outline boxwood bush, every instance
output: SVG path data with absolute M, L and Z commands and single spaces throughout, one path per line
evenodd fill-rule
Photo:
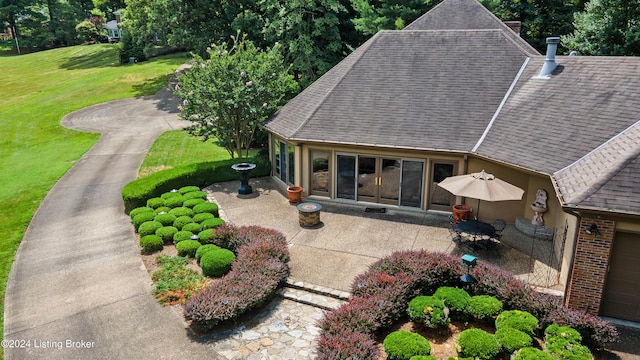
M 220 277 L 226 274 L 231 268 L 232 263 L 235 259 L 235 255 L 232 251 L 222 248 L 205 252 L 200 260 L 200 266 L 202 269 L 203 275 L 211 277 Z
M 210 213 L 217 217 L 219 216 L 218 204 L 208 202 L 204 202 L 193 207 L 193 211 L 195 214 L 204 213 Z
M 155 235 L 147 235 L 140 238 L 140 246 L 145 253 L 150 253 L 155 251 L 162 250 L 163 246 L 163 240 L 159 236 Z
M 410 360 L 411 357 L 418 355 L 431 355 L 431 347 L 429 341 L 419 334 L 407 331 L 401 330 L 399 331 L 395 331 L 386 336 L 383 342 L 383 346 L 389 360 Z
M 160 222 L 154 221 L 147 221 L 140 225 L 138 232 L 141 237 L 143 236 L 150 235 L 155 235 L 156 231 L 164 226 Z
M 161 198 L 166 200 L 167 199 L 173 197 L 181 197 L 181 194 L 177 191 L 168 191 L 170 192 L 166 192 L 160 195 Z
M 545 350 L 550 354 L 556 358 L 578 360 L 591 360 L 593 357 L 589 349 L 581 344 L 582 338 L 578 331 L 570 327 L 554 324 L 547 327 L 545 331 Z
M 237 318 L 238 316 L 266 303 L 275 293 L 278 288 L 285 280 L 288 275 L 287 261 L 289 260 L 288 246 L 285 238 L 280 232 L 255 226 L 241 227 L 237 228 L 231 225 L 225 224 L 225 235 L 213 240 L 215 241 L 224 240 L 225 244 L 230 245 L 228 249 L 236 252 L 236 259 L 230 272 L 221 278 L 213 282 L 206 288 L 187 301 L 184 307 L 185 318 L 192 321 L 193 326 L 198 329 L 210 329 L 223 322 Z M 363 352 L 355 352 L 352 354 L 370 353 L 371 349 Z M 355 344 L 353 349 L 359 348 L 362 344 Z M 213 242 L 223 248 L 219 242 Z
M 456 350 L 460 358 L 485 359 L 490 360 L 495 358 L 500 353 L 501 347 L 495 336 L 481 329 L 473 328 L 462 331 L 456 341 Z
M 179 189 L 178 189 L 180 194 L 184 194 L 183 195 L 190 192 L 198 191 L 202 190 L 197 186 L 189 185 L 188 186 L 184 186 Z
M 178 256 L 187 257 L 195 257 L 197 249 L 201 246 L 200 242 L 199 242 L 195 240 L 187 240 L 179 242 L 177 245 L 176 243 L 176 248 L 178 255 Z
M 539 320 L 527 311 L 517 310 L 508 310 L 503 312 L 495 319 L 495 326 L 497 330 L 508 327 L 517 329 L 531 336 L 535 336 L 538 330 Z
M 154 197 L 156 198 L 151 198 L 146 201 L 146 206 L 151 208 L 156 209 L 160 207 L 165 206 L 165 200 L 159 197 Z
M 173 243 L 177 245 L 179 242 L 187 240 L 190 240 L 193 233 L 192 233 L 188 231 L 179 231 L 175 233 L 173 237 Z
M 133 225 L 136 232 L 137 232 L 140 226 L 144 223 L 148 221 L 153 221 L 156 215 L 154 212 L 142 212 L 133 217 L 132 222 Z
M 433 295 L 435 297 L 443 300 L 445 306 L 449 308 L 450 312 L 450 317 L 453 319 L 467 319 L 467 311 L 471 298 L 471 297 L 466 290 L 460 288 L 447 286 L 442 286 L 437 289 Z
M 200 214 L 195 214 L 193 217 L 194 222 L 199 223 L 201 223 L 206 220 L 213 219 L 216 217 L 213 214 L 209 213 L 198 213 Z
M 197 205 L 205 202 L 205 200 L 199 198 L 196 198 L 192 199 L 188 199 L 184 200 L 183 205 L 185 207 L 192 208 Z
M 192 191 L 194 192 L 189 192 L 184 194 L 184 198 L 185 200 L 190 199 L 199 199 L 206 200 L 207 198 L 207 193 L 203 191 Z
M 162 214 L 159 214 L 155 216 L 154 221 L 160 222 L 163 226 L 171 226 L 176 219 L 176 216 L 172 214 L 166 213 Z
M 526 347 L 519 350 L 513 358 L 515 360 L 558 360 L 546 352 L 539 349 L 531 347 Z
M 317 348 L 318 360 L 356 359 L 367 359 L 371 357 L 340 357 L 342 349 L 358 349 L 370 341 L 375 341 L 376 331 L 389 326 L 406 315 L 406 309 L 409 302 L 413 297 L 424 294 L 432 294 L 439 286 L 451 286 L 464 288 L 472 295 L 490 295 L 502 302 L 505 309 L 520 309 L 528 311 L 539 319 L 542 327 L 555 323 L 570 326 L 579 331 L 583 338 L 583 344 L 587 342 L 596 347 L 602 347 L 607 343 L 619 341 L 619 337 L 615 326 L 595 316 L 589 315 L 582 311 L 569 309 L 562 304 L 562 299 L 537 292 L 528 284 L 496 266 L 481 262 L 471 270 L 471 274 L 477 281 L 471 284 L 463 284 L 459 278 L 467 271 L 461 265 L 459 257 L 442 253 L 434 253 L 422 250 L 396 252 L 372 264 L 367 272 L 359 275 L 354 279 L 352 286 L 352 296 L 348 302 L 334 310 L 326 312 L 319 324 L 321 331 Z M 220 227 L 215 232 L 225 236 L 233 232 L 231 230 L 219 231 Z M 354 344 L 357 339 L 363 343 Z
M 180 230 L 186 225 L 194 222 L 192 218 L 189 216 L 180 216 L 176 218 L 177 219 L 173 222 L 173 226 Z
M 137 215 L 144 212 L 154 212 L 154 209 L 145 206 L 143 207 L 139 207 L 134 209 L 130 211 L 129 215 L 132 220 L 136 215 Z
M 477 295 L 471 297 L 468 310 L 469 314 L 474 317 L 478 320 L 489 320 L 493 323 L 498 315 L 502 312 L 503 306 L 501 301 L 494 297 L 489 295 Z
M 171 243 L 174 239 L 174 235 L 178 232 L 178 229 L 172 226 L 165 226 L 155 231 L 157 232 L 154 234 L 160 236 L 165 244 Z
M 434 296 L 417 296 L 410 301 L 408 305 L 407 312 L 411 321 L 421 324 L 430 328 L 434 328 L 440 326 L 446 326 L 450 323 L 449 314 L 449 310 L 445 305 L 444 301 Z
M 199 263 L 202 256 L 207 252 L 212 250 L 219 249 L 219 247 L 214 244 L 204 244 L 206 245 L 201 245 L 197 250 L 195 254 L 195 258 L 198 263 Z
M 203 230 L 201 224 L 194 222 L 190 222 L 192 223 L 185 224 L 182 229 L 182 230 L 187 231 L 189 231 L 195 234 L 197 234 Z
M 506 353 L 511 354 L 520 349 L 526 347 L 530 347 L 533 341 L 532 337 L 525 333 L 519 330 L 512 328 L 507 327 L 500 329 L 495 332 L 495 336 L 499 343 L 502 347 Z
M 203 229 L 213 229 L 217 228 L 222 225 L 226 223 L 223 219 L 213 217 L 215 218 L 203 220 L 201 224 Z M 200 215 L 202 214 L 198 214 L 196 215 Z
M 177 194 L 178 195 L 171 196 L 165 199 L 165 206 L 171 208 L 171 209 L 184 206 L 183 205 L 184 200 L 181 195 Z
M 187 216 L 191 217 L 194 214 L 192 209 L 185 207 L 177 207 L 170 210 L 169 213 L 177 217 L 183 216 Z
M 239 179 L 237 172 L 231 169 L 231 165 L 237 163 L 238 159 L 231 159 L 222 161 L 199 163 L 176 167 L 154 173 L 146 177 L 138 179 L 127 184 L 122 190 L 122 194 L 126 213 L 137 207 L 145 206 L 147 199 L 160 196 L 162 194 L 173 189 L 181 189 L 187 186 L 199 186 L 204 187 L 215 183 Z M 250 172 L 250 177 L 259 177 L 268 176 L 271 171 L 271 167 L 268 156 L 257 156 L 257 157 L 245 159 L 248 162 L 256 163 L 256 168 Z

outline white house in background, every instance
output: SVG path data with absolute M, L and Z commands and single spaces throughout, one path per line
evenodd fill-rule
M 118 24 L 121 20 L 121 9 L 113 12 L 117 19 L 109 21 L 103 26 L 107 29 L 108 33 L 108 39 L 109 43 L 119 42 L 122 36 L 122 30 L 118 26 Z

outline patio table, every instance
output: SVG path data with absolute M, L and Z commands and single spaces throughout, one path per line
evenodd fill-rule
M 471 245 L 470 245 L 473 250 L 477 250 L 479 248 L 476 242 L 477 238 L 485 238 L 490 239 L 496 236 L 496 229 L 490 224 L 485 222 L 474 220 L 470 220 L 468 221 L 462 221 L 457 223 L 453 225 L 453 229 L 460 234 L 465 233 L 469 235 L 473 240 Z

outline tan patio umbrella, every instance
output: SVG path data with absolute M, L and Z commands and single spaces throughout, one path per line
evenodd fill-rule
M 491 201 L 491 202 L 498 201 L 521 200 L 524 192 L 525 191 L 482 170 L 482 172 L 448 177 L 439 183 L 437 185 L 452 193 L 453 195 L 478 199 L 478 208 L 476 212 L 476 217 L 478 217 L 480 200 Z

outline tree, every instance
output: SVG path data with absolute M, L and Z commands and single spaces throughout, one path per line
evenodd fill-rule
M 353 19 L 356 29 L 365 35 L 372 35 L 381 30 L 388 29 L 401 29 L 418 18 L 440 2 L 442 0 L 409 0 L 405 1 L 401 0 L 351 0 L 352 5 L 359 16 Z
M 584 55 L 640 55 L 640 0 L 591 0 L 586 6 L 584 12 L 575 13 L 574 18 L 575 29 L 572 34 L 562 37 L 562 41 L 567 49 L 575 50 Z
M 348 11 L 338 0 L 285 0 L 283 1 L 264 1 L 263 6 L 264 15 L 267 20 L 264 28 L 265 38 L 272 42 L 279 41 L 284 47 L 283 51 L 285 59 L 291 63 L 296 77 L 304 87 L 308 85 L 327 71 L 347 55 L 347 49 L 340 33 L 340 14 Z
M 205 141 L 212 137 L 233 156 L 247 157 L 249 148 L 253 141 L 260 122 L 266 119 L 298 92 L 298 85 L 284 64 L 279 45 L 263 50 L 258 49 L 253 43 L 238 35 L 232 37 L 231 44 L 223 43 L 208 49 L 209 61 L 197 55 L 192 66 L 188 71 L 179 74 L 175 92 L 182 100 L 180 117 L 195 123 L 188 130 L 191 135 L 199 136 Z

